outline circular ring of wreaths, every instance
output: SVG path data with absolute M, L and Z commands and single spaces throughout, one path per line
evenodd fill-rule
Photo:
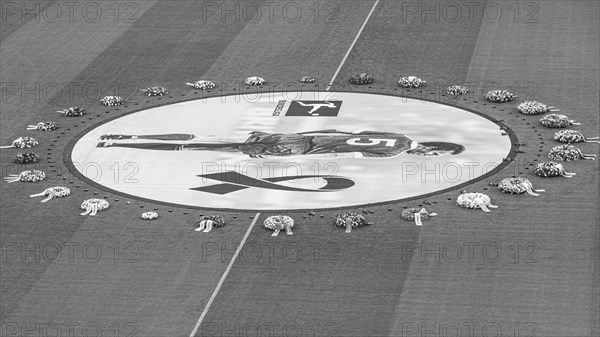
M 545 190 L 534 190 L 532 184 L 528 179 L 520 177 L 514 178 L 506 178 L 501 181 L 498 185 L 498 189 L 505 193 L 516 194 L 520 194 L 527 193 L 534 196 L 540 196 L 535 192 L 542 192 Z
M 122 97 L 118 96 L 106 96 L 101 99 L 100 103 L 105 106 L 114 106 L 123 105 L 124 101 L 124 100 Z
M 566 172 L 562 164 L 552 161 L 546 162 L 538 163 L 535 168 L 535 174 L 541 177 L 552 177 L 563 176 L 569 178 L 576 175 L 575 173 L 570 173 Z
M 544 116 L 540 119 L 540 123 L 544 126 L 548 128 L 565 128 L 572 125 L 580 125 L 579 123 L 575 123 L 575 121 L 569 119 L 566 115 L 554 114 L 549 114 Z
M 191 86 L 196 89 L 201 90 L 206 90 L 215 88 L 216 84 L 214 82 L 207 80 L 200 80 L 193 83 L 185 83 L 190 86 Z
M 46 196 L 46 198 L 40 202 L 46 202 L 54 198 L 60 198 L 68 196 L 71 193 L 69 188 L 65 187 L 57 186 L 53 187 L 48 188 L 42 192 L 37 194 L 30 195 L 30 197 Z
M 469 89 L 467 87 L 458 85 L 453 85 L 455 86 L 450 86 L 446 89 L 446 93 L 454 96 L 467 94 L 469 91 Z
M 259 86 L 264 84 L 265 83 L 266 83 L 265 79 L 260 77 L 249 77 L 244 80 L 244 84 L 246 85 L 253 86 Z
M 27 148 L 31 148 L 36 146 L 40 143 L 35 139 L 30 137 L 20 137 L 16 139 L 15 139 L 10 146 L 3 146 L 3 148 L 18 148 L 22 149 Z
M 533 115 L 540 114 L 552 111 L 560 111 L 552 106 L 548 106 L 536 100 L 530 101 L 525 101 L 518 105 L 517 108 L 520 113 L 528 115 Z
M 140 90 L 141 91 L 147 96 L 163 96 L 168 94 L 166 88 L 158 86 L 155 86 Z
M 142 219 L 147 220 L 153 220 L 158 218 L 159 216 L 157 212 L 149 211 L 150 212 L 146 212 L 142 213 Z
M 573 161 L 583 159 L 587 159 L 594 160 L 596 156 L 594 155 L 582 154 L 581 150 L 571 145 L 557 145 L 552 148 L 549 153 L 548 156 L 549 159 L 557 161 Z
M 366 73 L 359 73 L 361 74 L 357 74 L 350 77 L 350 83 L 357 85 L 371 84 L 374 80 L 374 76 Z
M 86 114 L 86 110 L 84 108 L 76 107 L 70 107 L 70 108 L 58 111 L 57 112 L 65 115 L 65 117 L 80 117 Z
M 86 212 L 82 213 L 81 214 L 81 215 L 85 215 L 89 214 L 93 216 L 94 215 L 99 211 L 106 210 L 109 206 L 109 204 L 107 200 L 95 198 L 91 198 L 91 199 L 84 200 L 80 207 Z
M 46 174 L 42 171 L 38 170 L 27 170 L 29 171 L 24 171 L 17 175 L 13 174 L 8 176 L 9 177 L 5 177 L 5 181 L 9 183 L 20 181 L 25 182 L 36 182 L 44 180 L 46 178 Z
M 510 92 L 506 90 L 492 90 L 487 93 L 485 97 L 486 100 L 493 103 L 500 103 L 512 101 L 516 96 Z
M 299 81 L 303 83 L 314 83 L 315 81 L 315 77 L 311 76 L 304 76 L 300 78 Z
M 49 121 L 47 122 L 40 122 L 35 125 L 28 125 L 26 129 L 30 131 L 32 130 L 47 131 L 52 131 L 58 129 L 59 127 L 55 122 Z
M 28 153 L 21 153 L 17 154 L 15 159 L 15 163 L 22 164 L 38 163 L 40 161 L 38 157 L 35 153 L 31 152 L 26 152 Z
M 492 205 L 490 197 L 488 195 L 481 193 L 463 193 L 457 197 L 456 201 L 459 206 L 470 209 L 481 209 L 486 212 L 490 212 L 489 208 L 496 208 L 499 206 Z
M 422 79 L 415 76 L 407 76 L 399 79 L 398 83 L 400 87 L 407 88 L 417 88 L 422 87 L 427 82 L 423 80 Z
M 594 137 L 586 138 L 581 132 L 574 130 L 569 129 L 567 130 L 560 130 L 554 134 L 554 140 L 564 143 L 572 143 L 587 142 L 591 142 L 595 143 L 599 142 L 599 137 Z

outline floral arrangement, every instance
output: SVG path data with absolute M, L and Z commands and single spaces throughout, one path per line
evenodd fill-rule
M 70 107 L 70 108 L 59 111 L 56 112 L 66 115 L 64 116 L 66 117 L 80 117 L 86 114 L 86 110 L 84 108 L 76 107 Z
M 537 163 L 535 170 L 535 174 L 541 177 L 551 177 L 562 176 L 570 178 L 576 175 L 575 173 L 570 173 L 566 172 L 562 164 L 551 161 L 547 162 Z
M 544 126 L 548 128 L 565 128 L 572 125 L 580 125 L 580 123 L 575 123 L 575 121 L 571 120 L 569 120 L 567 116 L 563 115 L 555 114 L 550 114 L 545 116 L 540 119 L 540 123 Z
M 267 82 L 262 78 L 260 77 L 249 77 L 244 80 L 244 84 L 252 86 L 257 86 L 262 85 Z
M 367 222 L 363 215 L 355 213 L 339 213 L 334 221 L 334 225 L 338 227 L 346 227 L 346 233 L 351 233 L 352 227 L 359 227 L 372 224 L 371 222 Z
M 560 111 L 552 106 L 548 106 L 536 100 L 532 101 L 525 101 L 517 106 L 518 111 L 523 114 L 530 115 L 540 114 L 552 111 Z
M 493 103 L 500 103 L 512 101 L 516 96 L 510 92 L 506 90 L 494 90 L 488 92 L 485 97 L 486 100 Z
M 522 194 L 526 192 L 530 195 L 535 196 L 539 196 L 538 192 L 544 192 L 544 190 L 534 190 L 532 184 L 529 180 L 525 178 L 518 177 L 516 178 L 508 178 L 504 179 L 498 184 L 498 188 L 503 192 L 513 194 Z
M 303 83 L 314 83 L 315 81 L 315 77 L 311 76 L 304 76 L 300 78 L 299 81 Z
M 122 97 L 118 96 L 105 96 L 100 101 L 102 105 L 107 106 L 114 106 L 121 105 L 124 103 L 124 99 Z
M 147 220 L 152 220 L 157 219 L 159 215 L 158 214 L 157 212 L 149 211 L 151 212 L 146 212 L 142 213 L 142 219 Z
M 194 230 L 196 231 L 200 231 L 209 232 L 214 226 L 214 228 L 221 227 L 225 225 L 225 221 L 224 218 L 219 215 L 213 215 L 209 216 L 204 216 L 202 220 L 197 224 L 198 227 Z
M 21 153 L 17 154 L 15 159 L 15 163 L 22 164 L 38 163 L 40 161 L 38 157 L 35 153 L 29 152 L 25 153 Z
M 358 85 L 369 84 L 373 83 L 374 80 L 374 76 L 369 74 L 363 73 L 359 73 L 361 74 L 357 74 L 350 77 L 350 83 Z
M 28 171 L 24 171 L 17 175 L 12 174 L 7 177 L 4 178 L 7 183 L 11 183 L 19 181 L 26 182 L 36 182 L 44 180 L 46 177 L 45 173 L 43 171 L 35 170 L 32 170 Z
M 20 149 L 27 148 L 31 148 L 36 146 L 39 144 L 38 141 L 33 138 L 29 137 L 19 137 L 13 141 L 11 145 L 5 146 L 1 146 L 0 148 L 22 148 Z
M 453 85 L 455 86 L 450 86 L 446 89 L 446 93 L 450 95 L 455 95 L 453 96 L 459 95 L 463 95 L 468 93 L 469 91 L 467 87 L 458 85 Z
M 488 195 L 481 193 L 464 193 L 459 195 L 456 201 L 459 206 L 466 208 L 472 209 L 476 209 L 480 208 L 485 212 L 490 212 L 489 208 L 496 208 L 499 206 L 492 205 L 490 197 Z
M 405 220 L 410 221 L 414 220 L 417 226 L 421 226 L 422 224 L 421 220 L 424 220 L 432 216 L 438 215 L 435 213 L 428 213 L 425 208 L 405 208 L 401 213 L 401 218 Z
M 559 145 L 553 147 L 550 151 L 548 155 L 549 159 L 557 161 L 572 161 L 582 159 L 587 159 L 594 160 L 597 155 L 582 154 L 581 150 L 571 145 Z
M 96 215 L 97 212 L 100 211 L 107 209 L 109 206 L 109 202 L 103 199 L 93 198 L 92 199 L 88 199 L 84 201 L 81 205 L 81 209 L 85 210 L 86 211 L 80 214 L 81 215 L 88 215 L 88 214 L 92 216 Z
M 49 121 L 47 122 L 40 122 L 35 125 L 28 125 L 26 129 L 29 131 L 33 130 L 46 131 L 52 131 L 57 129 L 60 127 L 54 122 Z
M 32 197 L 46 196 L 47 197 L 40 202 L 46 202 L 54 198 L 61 198 L 70 195 L 70 189 L 66 187 L 56 186 L 57 187 L 52 187 L 47 189 L 40 193 L 31 195 L 29 196 Z
M 569 129 L 567 130 L 560 130 L 554 134 L 554 140 L 564 143 L 572 143 L 587 142 L 600 143 L 599 137 L 594 137 L 588 138 L 584 137 L 582 133 L 578 131 Z
M 294 221 L 291 217 L 284 215 L 276 215 L 274 216 L 270 216 L 265 219 L 264 223 L 264 227 L 274 231 L 274 233 L 270 236 L 277 236 L 282 229 L 286 230 L 287 235 L 291 235 L 293 234 L 291 229 L 294 225 Z
M 422 87 L 427 82 L 415 76 L 406 76 L 408 77 L 404 77 L 400 78 L 399 83 L 398 81 L 399 86 L 406 88 L 417 88 Z
M 168 94 L 166 88 L 158 86 L 154 86 L 145 89 L 139 90 L 142 92 L 147 96 L 163 96 L 167 94 Z
M 196 89 L 201 90 L 205 90 L 214 88 L 216 86 L 215 83 L 212 82 L 207 80 L 200 80 L 193 83 L 186 83 L 186 84 L 195 88 Z

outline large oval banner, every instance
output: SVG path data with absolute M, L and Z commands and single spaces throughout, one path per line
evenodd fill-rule
M 124 115 L 97 126 L 79 138 L 72 147 L 70 159 L 81 177 L 114 192 L 157 202 L 207 208 L 256 210 L 319 209 L 371 204 L 416 197 L 448 189 L 480 177 L 495 168 L 510 153 L 511 141 L 494 122 L 482 116 L 453 106 L 402 97 L 359 93 L 303 92 L 271 93 L 252 95 L 223 96 L 165 105 Z

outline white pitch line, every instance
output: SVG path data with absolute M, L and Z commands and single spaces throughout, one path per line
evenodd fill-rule
M 340 72 L 342 67 L 347 59 L 355 44 L 360 36 L 362 32 L 369 20 L 372 14 L 377 6 L 380 0 L 376 0 L 372 8 L 360 29 L 343 59 L 325 90 L 327 91 L 330 89 L 339 73 Z
M 259 217 L 261 213 L 256 213 L 256 214 L 252 222 L 235 252 L 230 262 L 221 278 L 209 300 L 205 307 L 194 328 L 189 337 L 194 337 L 212 304 L 217 295 L 234 263 L 246 241 L 251 231 Z

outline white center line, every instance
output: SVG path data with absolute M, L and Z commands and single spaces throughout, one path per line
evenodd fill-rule
M 341 69 L 348 57 L 354 46 L 361 34 L 366 25 L 379 2 L 379 0 L 376 0 L 372 8 L 363 24 L 357 34 L 350 47 L 345 55 L 343 59 L 325 90 L 327 91 L 330 89 L 339 73 Z
M 223 275 L 222 276 L 213 293 L 206 305 L 193 330 L 190 335 L 190 337 L 194 337 L 212 304 L 224 282 L 235 261 L 236 260 L 250 233 L 257 221 L 261 213 L 256 213 L 256 214 L 252 222 L 235 252 Z

